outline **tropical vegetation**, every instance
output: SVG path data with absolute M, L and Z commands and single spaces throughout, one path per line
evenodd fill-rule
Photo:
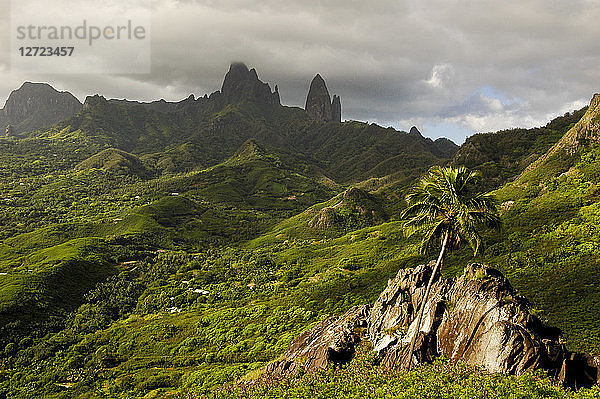
M 403 214 L 409 187 L 432 166 L 458 162 L 445 156 L 431 140 L 363 122 L 327 123 L 311 120 L 298 107 L 259 107 L 252 103 L 221 104 L 209 99 L 189 99 L 173 105 L 148 105 L 90 97 L 79 114 L 52 126 L 0 139 L 0 397 L 232 397 L 302 397 L 328 394 L 415 397 L 426 391 L 433 397 L 493 397 L 495 391 L 512 397 L 598 397 L 598 390 L 567 391 L 541 375 L 501 376 L 441 361 L 406 372 L 382 370 L 372 364 L 367 350 L 348 368 L 249 385 L 234 383 L 260 378 L 261 368 L 281 354 L 297 334 L 331 315 L 340 315 L 352 306 L 372 302 L 398 270 L 432 260 L 419 251 L 420 239 L 405 236 Z M 472 159 L 461 149 L 471 170 L 483 169 L 483 187 L 496 189 L 504 226 L 500 231 L 481 230 L 481 239 L 487 250 L 474 258 L 501 270 L 544 320 L 563 329 L 567 348 L 600 354 L 600 267 L 598 255 L 600 238 L 600 151 L 593 145 L 569 154 L 558 154 L 525 174 L 525 160 L 539 156 L 561 137 L 581 113 L 572 113 L 543 128 L 516 135 L 502 133 L 485 135 L 486 153 L 503 153 L 498 160 Z M 445 255 L 443 275 L 458 274 L 474 254 L 464 247 Z M 461 239 L 477 236 L 462 233 Z

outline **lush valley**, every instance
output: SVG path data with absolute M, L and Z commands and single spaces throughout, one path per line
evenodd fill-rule
M 504 227 L 500 232 L 485 232 L 487 251 L 476 259 L 502 271 L 544 320 L 562 329 L 568 348 L 600 355 L 598 271 L 600 152 L 589 137 L 600 134 L 589 120 L 600 114 L 597 105 L 556 119 L 543 128 L 473 136 L 454 155 L 453 144 L 357 121 L 335 122 L 316 120 L 301 109 L 281 106 L 278 97 L 249 70 L 231 69 L 220 93 L 176 102 L 134 103 L 89 96 L 81 111 L 49 127 L 0 138 L 0 365 L 0 397 L 257 397 L 304 397 L 311 395 L 353 397 L 415 397 L 424 389 L 434 397 L 599 397 L 598 389 L 569 392 L 540 374 L 501 376 L 442 361 L 406 372 L 381 370 L 365 348 L 348 368 L 249 385 L 227 385 L 239 379 L 248 381 L 259 377 L 261 368 L 284 352 L 295 336 L 329 316 L 342 314 L 352 306 L 373 302 L 396 272 L 428 261 L 435 255 L 419 256 L 416 240 L 405 237 L 401 216 L 406 188 L 430 166 L 448 163 L 461 164 L 483 171 L 485 188 L 492 189 L 502 204 Z M 459 250 L 446 259 L 445 275 L 459 274 L 472 257 L 471 251 Z M 587 136 L 560 147 L 561 137 L 579 127 Z M 556 144 L 551 156 L 540 157 Z

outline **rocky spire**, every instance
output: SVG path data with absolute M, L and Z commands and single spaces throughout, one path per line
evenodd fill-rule
M 275 85 L 275 91 L 273 93 L 273 101 L 278 104 L 280 104 L 280 96 L 278 88 L 278 85 Z
M 83 107 L 84 110 L 91 109 L 89 108 L 100 106 L 104 106 L 108 104 L 108 102 L 104 96 L 97 94 L 96 94 L 92 96 L 87 96 L 84 102 Z
M 310 116 L 314 119 L 328 122 L 333 120 L 333 114 L 331 98 L 324 80 L 319 73 L 313 79 L 311 83 L 306 102 L 305 109 Z
M 244 63 L 232 63 L 229 70 L 224 79 L 221 91 L 221 95 L 225 100 L 230 102 L 249 101 L 261 104 L 280 104 L 278 89 L 272 92 L 268 84 L 261 81 L 260 80 L 255 69 L 249 69 Z
M 341 101 L 339 96 L 335 95 L 334 95 L 332 103 L 332 118 L 333 122 L 341 122 Z

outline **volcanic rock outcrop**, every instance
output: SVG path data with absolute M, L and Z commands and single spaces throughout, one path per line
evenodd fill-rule
M 588 355 L 568 352 L 561 342 L 561 333 L 559 329 L 546 326 L 535 316 L 529 313 L 526 299 L 518 296 L 506 278 L 499 271 L 477 264 L 470 264 L 459 278 L 447 280 L 439 279 L 434 283 L 430 297 L 426 304 L 424 317 L 418 332 L 415 352 L 409 357 L 410 342 L 417 329 L 415 315 L 424 293 L 432 269 L 431 265 L 421 265 L 414 269 L 401 269 L 372 306 L 366 305 L 354 307 L 340 317 L 331 317 L 297 337 L 282 357 L 267 366 L 265 373 L 272 375 L 296 372 L 301 369 L 321 369 L 330 364 L 343 364 L 352 360 L 357 345 L 364 340 L 370 340 L 382 366 L 404 368 L 415 362 L 428 362 L 438 356 L 484 368 L 488 371 L 519 375 L 530 370 L 543 369 L 567 386 L 578 388 L 598 384 L 599 359 Z
M 600 142 L 600 94 L 595 93 L 591 101 L 588 109 L 580 121 L 573 126 L 553 148 L 555 150 L 559 148 L 566 148 L 568 152 L 573 153 L 582 147 Z
M 296 338 L 281 358 L 266 366 L 266 374 L 296 373 L 303 368 L 308 370 L 315 369 L 324 369 L 330 364 L 343 364 L 349 362 L 354 355 L 356 346 L 360 343 L 361 339 L 358 329 L 366 327 L 369 307 L 364 305 L 352 308 L 341 317 L 331 317 L 321 322 L 311 329 L 306 331 Z
M 341 101 L 339 96 L 334 95 L 333 101 L 332 101 L 325 82 L 321 75 L 317 74 L 312 80 L 306 101 L 305 110 L 313 119 L 328 122 L 341 122 Z
M 244 63 L 232 63 L 229 70 L 226 75 L 223 82 L 220 94 L 227 102 L 233 103 L 241 101 L 250 101 L 259 104 L 280 105 L 280 98 L 277 85 L 272 93 L 269 85 L 259 80 L 256 69 L 249 69 Z

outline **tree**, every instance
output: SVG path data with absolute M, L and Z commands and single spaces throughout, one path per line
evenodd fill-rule
M 487 227 L 496 228 L 500 226 L 497 202 L 492 193 L 478 193 L 475 185 L 480 181 L 481 175 L 477 172 L 468 170 L 464 167 L 443 167 L 435 166 L 418 182 L 406 196 L 408 206 L 402 214 L 402 219 L 408 219 L 404 224 L 407 237 L 419 232 L 423 237 L 420 246 L 421 253 L 425 253 L 440 243 L 441 248 L 417 314 L 416 330 L 411 340 L 408 362 L 408 367 L 412 367 L 412 360 L 416 339 L 420 328 L 425 306 L 429 298 L 431 287 L 441 267 L 446 254 L 450 250 L 455 249 L 466 243 L 470 245 L 475 255 L 482 251 L 482 238 L 479 232 L 480 227 Z

